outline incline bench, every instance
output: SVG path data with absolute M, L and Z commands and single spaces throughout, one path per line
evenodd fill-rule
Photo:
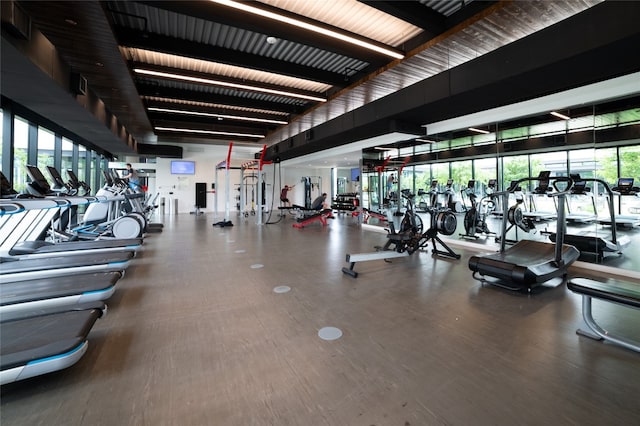
M 640 309 L 640 284 L 610 279 L 604 282 L 583 278 L 572 278 L 567 284 L 569 289 L 578 294 L 582 295 L 583 318 L 589 330 L 578 329 L 577 333 L 584 336 L 598 340 L 606 340 L 632 350 L 640 352 L 640 342 L 635 342 L 620 336 L 613 335 L 605 330 L 596 323 L 592 315 L 592 298 L 596 298 L 602 300 L 611 302 L 636 309 Z

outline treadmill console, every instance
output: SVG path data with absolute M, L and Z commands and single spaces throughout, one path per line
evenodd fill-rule
M 51 194 L 52 190 L 50 185 L 44 176 L 41 172 L 38 167 L 31 165 L 26 165 L 27 173 L 31 177 L 31 182 L 29 182 L 29 186 L 39 193 L 38 195 L 44 195 Z
M 448 179 L 446 186 L 448 189 L 452 187 L 453 183 L 453 179 Z
M 14 190 L 11 184 L 2 172 L 0 172 L 0 176 L 1 194 L 2 198 L 13 198 L 16 194 L 17 196 L 18 192 Z
M 53 189 L 63 189 L 65 188 L 65 184 L 61 176 L 56 168 L 51 166 L 47 166 L 47 169 L 51 178 L 53 179 L 55 185 L 54 185 Z
M 438 180 L 432 180 L 431 185 L 431 190 L 436 190 L 438 185 Z
M 470 189 L 474 189 L 475 187 L 475 183 L 477 182 L 473 179 L 469 180 L 468 183 L 467 188 Z
M 618 192 L 622 195 L 635 195 L 639 192 L 639 188 L 633 186 L 634 178 L 619 178 L 616 187 L 612 188 L 613 190 Z
M 497 180 L 495 179 L 490 179 L 487 184 L 487 187 L 491 189 L 495 190 L 497 186 Z
M 535 193 L 538 194 L 544 194 L 550 191 L 551 190 L 550 181 L 550 176 L 551 172 L 549 171 L 541 171 L 538 176 L 539 186 L 535 189 Z
M 571 189 L 571 193 L 574 194 L 583 194 L 590 191 L 592 189 L 586 186 L 586 181 L 581 178 L 579 174 L 570 174 L 570 178 L 572 179 L 573 183 L 573 185 Z
M 76 174 L 74 173 L 72 169 L 67 169 L 67 174 L 69 178 L 71 184 L 75 189 L 79 188 L 80 184 L 80 183 Z

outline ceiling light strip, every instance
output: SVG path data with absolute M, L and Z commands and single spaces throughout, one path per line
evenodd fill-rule
M 235 111 L 256 113 L 259 114 L 271 115 L 288 116 L 289 113 L 281 111 L 261 109 L 257 108 L 242 107 L 234 105 L 196 101 L 178 98 L 172 98 L 157 96 L 152 96 L 142 95 L 141 99 L 150 102 L 154 102 L 168 104 L 178 104 L 189 107 L 194 106 L 209 108 L 229 109 Z
M 164 108 L 153 107 L 149 107 L 148 110 L 151 111 L 171 113 L 189 115 L 210 117 L 235 120 L 264 123 L 285 125 L 289 122 L 280 120 L 266 119 L 232 115 L 211 113 L 202 112 L 196 111 L 180 110 Z
M 318 26 L 313 24 L 265 10 L 247 4 L 229 0 L 210 0 L 210 1 L 249 13 L 257 15 L 280 22 L 327 36 L 389 56 L 396 59 L 403 59 L 404 55 L 396 51 L 373 44 L 350 36 L 342 33 Z
M 328 99 L 319 97 L 284 91 L 279 90 L 228 82 L 224 81 L 203 78 L 150 70 L 135 67 L 134 72 L 140 74 L 164 78 L 167 78 L 197 83 L 213 85 L 233 88 L 272 94 L 309 100 L 320 102 L 326 102 Z
M 226 136 L 247 137 L 264 138 L 266 135 L 250 134 L 230 132 L 215 131 L 194 129 L 177 128 L 167 127 L 155 127 L 155 130 L 164 131 L 176 132 L 187 133 L 191 133 L 206 134 Z
M 564 120 L 570 120 L 570 117 L 568 116 L 555 111 L 551 111 L 550 114 L 556 117 L 560 118 Z
M 482 134 L 488 134 L 491 132 L 489 131 L 472 127 L 469 127 L 468 130 L 471 131 Z

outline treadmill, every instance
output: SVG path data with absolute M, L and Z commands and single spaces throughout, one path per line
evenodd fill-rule
M 623 196 L 640 196 L 640 187 L 634 186 L 634 178 L 619 178 L 616 186 L 612 188 L 612 192 L 616 195 Z M 615 218 L 615 225 L 620 227 L 629 228 L 640 226 L 640 215 L 626 215 L 618 214 Z M 614 222 L 609 218 L 600 218 L 597 222 L 603 225 L 611 226 Z
M 579 181 L 583 186 L 588 182 L 595 182 L 601 184 L 605 189 L 610 218 L 611 230 L 611 238 L 607 239 L 600 234 L 592 232 L 584 232 L 577 234 L 566 233 L 564 236 L 564 242 L 574 246 L 582 253 L 587 253 L 595 255 L 596 261 L 600 261 L 605 258 L 605 253 L 614 253 L 621 254 L 624 249 L 630 244 L 631 240 L 626 236 L 618 237 L 616 227 L 617 223 L 617 219 L 613 202 L 613 191 L 605 181 L 595 178 L 581 178 L 579 174 L 571 174 L 574 184 Z M 550 233 L 549 237 L 554 243 L 556 239 L 556 233 Z
M 90 302 L 103 301 L 111 297 L 115 291 L 115 285 L 123 276 L 123 272 L 112 271 L 108 272 L 98 272 L 55 277 L 48 277 L 30 280 L 14 282 L 6 282 L 0 279 L 0 318 L 4 319 L 8 314 L 39 309 L 78 305 Z
M 20 211 L 15 211 L 12 217 L 3 218 L 0 227 L 1 232 L 0 241 L 0 256 L 45 257 L 58 256 L 66 254 L 73 255 L 79 254 L 83 255 L 90 252 L 127 251 L 136 251 L 141 247 L 142 238 L 71 241 L 52 242 L 42 239 L 59 209 L 75 203 L 77 197 L 68 198 L 50 198 L 20 199 L 10 203 L 21 206 Z M 5 205 L 9 201 L 1 200 L 0 206 Z
M 529 193 L 529 207 L 528 211 L 523 211 L 523 217 L 536 222 L 553 220 L 557 218 L 557 205 L 555 205 L 555 211 L 542 211 L 537 208 L 535 200 L 538 197 L 547 197 L 553 189 L 549 182 L 550 175 L 550 171 L 541 171 L 538 177 L 539 185 L 535 188 L 533 193 Z M 553 198 L 555 204 L 555 197 L 554 199 Z
M 3 280 L 5 275 L 27 272 L 43 272 L 42 277 L 46 277 L 49 272 L 53 273 L 58 269 L 70 269 L 80 266 L 92 266 L 105 265 L 106 270 L 109 264 L 117 264 L 128 263 L 133 257 L 135 253 L 128 251 L 121 252 L 89 253 L 73 256 L 69 256 L 61 255 L 41 258 L 22 258 L 18 256 L 6 256 L 0 257 L 0 280 Z
M 84 181 L 80 181 L 75 173 L 72 169 L 67 169 L 67 174 L 69 178 L 68 185 L 72 188 L 79 192 L 82 190 L 82 195 L 88 195 L 91 193 L 91 189 Z
M 42 309 L 36 309 L 4 315 L 0 324 L 0 334 L 2 338 L 0 342 L 0 386 L 10 383 L 67 368 L 80 360 L 88 348 L 88 335 L 95 323 L 106 311 L 106 306 L 101 301 L 70 307 Z
M 568 211 L 566 217 L 567 222 L 582 223 L 590 223 L 597 220 L 597 209 L 594 196 L 593 195 L 590 187 L 587 187 L 587 180 L 580 177 L 580 174 L 571 174 L 574 184 L 570 191 L 570 196 L 567 200 L 567 207 Z M 570 197 L 585 197 L 583 196 L 589 197 L 593 211 L 593 213 L 573 211 L 571 209 Z
M 503 198 L 502 238 L 500 240 L 500 252 L 473 256 L 469 260 L 469 267 L 475 279 L 508 289 L 517 291 L 526 290 L 530 292 L 533 288 L 541 285 L 550 286 L 557 286 L 562 282 L 562 278 L 566 276 L 568 267 L 579 257 L 579 252 L 574 246 L 564 244 L 565 217 L 565 197 L 573 183 L 572 178 L 559 176 L 552 178 L 542 173 L 537 177 L 529 177 L 520 179 L 512 183 L 509 189 L 493 194 Z M 542 241 L 530 240 L 521 240 L 506 250 L 506 240 L 505 235 L 507 227 L 508 205 L 509 194 L 514 192 L 520 183 L 528 181 L 538 181 L 551 178 L 556 186 L 557 182 L 567 182 L 567 189 L 551 193 L 547 196 L 558 197 L 558 208 L 557 222 L 558 236 L 556 244 Z

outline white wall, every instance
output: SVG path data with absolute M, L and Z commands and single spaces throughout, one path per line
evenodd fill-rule
M 215 209 L 215 200 L 217 195 L 217 216 L 224 217 L 227 193 L 226 188 L 226 170 L 218 169 L 216 181 L 216 165 L 225 160 L 228 152 L 228 146 L 183 145 L 183 160 L 196 162 L 196 175 L 171 175 L 170 170 L 171 159 L 158 158 L 155 166 L 156 170 L 155 191 L 159 194 L 158 205 L 161 197 L 165 197 L 165 215 L 169 213 L 169 199 L 178 199 L 178 213 L 188 213 L 195 210 L 195 184 L 201 182 L 206 184 L 207 191 L 212 191 L 211 184 L 216 182 L 216 194 L 207 192 L 207 207 L 201 210 L 206 213 L 213 213 Z M 314 181 L 321 180 L 321 188 L 312 190 L 312 198 L 323 192 L 329 194 L 329 203 L 331 195 L 331 176 L 330 169 L 315 169 L 300 167 L 287 167 L 286 164 L 264 165 L 263 174 L 266 185 L 266 205 L 269 210 L 273 204 L 274 211 L 279 205 L 279 196 L 281 188 L 286 184 L 296 186 L 288 194 L 292 204 L 304 205 L 304 185 L 300 180 L 305 176 L 312 176 Z M 234 147 L 232 151 L 231 166 L 238 167 L 254 159 L 253 152 L 258 152 L 261 148 Z M 229 171 L 230 180 L 229 209 L 233 216 L 237 215 L 236 197 L 239 193 L 238 188 L 241 174 L 240 170 L 233 169 Z M 248 198 L 245 205 L 250 208 L 251 188 L 248 188 Z M 257 171 L 245 170 L 243 175 L 256 174 Z M 245 183 L 253 183 L 254 179 L 245 179 Z M 256 210 L 258 201 L 256 191 L 255 196 Z

